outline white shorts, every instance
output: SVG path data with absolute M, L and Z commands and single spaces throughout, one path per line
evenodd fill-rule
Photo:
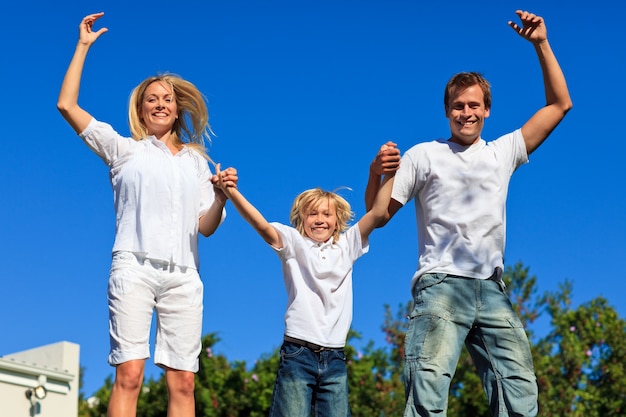
M 199 367 L 198 359 L 201 348 L 202 314 L 203 310 L 203 285 L 196 268 L 173 267 L 161 262 L 149 260 L 131 252 L 114 252 L 108 286 L 109 324 L 111 350 L 107 361 L 113 366 L 132 360 L 150 358 L 149 340 L 153 311 L 157 314 L 157 322 L 154 359 L 158 366 L 193 372 L 197 372 Z

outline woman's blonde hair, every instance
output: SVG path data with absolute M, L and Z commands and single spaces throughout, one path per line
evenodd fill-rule
M 298 195 L 295 199 L 290 212 L 290 222 L 292 226 L 298 230 L 301 235 L 306 236 L 304 228 L 304 220 L 310 211 L 317 209 L 323 200 L 327 199 L 335 208 L 337 220 L 337 227 L 333 234 L 333 243 L 337 242 L 341 233 L 349 227 L 349 222 L 353 219 L 354 214 L 351 210 L 350 204 L 342 197 L 334 192 L 325 191 L 319 188 L 307 190 Z
M 208 120 L 208 110 L 205 97 L 195 85 L 177 75 L 169 73 L 150 77 L 141 82 L 131 93 L 129 101 L 129 124 L 132 137 L 136 140 L 142 140 L 149 135 L 146 127 L 140 115 L 145 92 L 148 86 L 154 82 L 159 81 L 167 83 L 170 87 L 178 109 L 178 116 L 172 128 L 172 133 L 175 145 L 180 145 L 184 144 L 197 151 L 210 161 L 205 143 L 210 143 L 212 132 Z

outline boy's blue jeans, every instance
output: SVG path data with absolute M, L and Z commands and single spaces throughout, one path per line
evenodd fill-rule
M 493 416 L 536 416 L 538 409 L 537 400 L 538 392 L 528 338 L 520 320 L 504 290 L 503 284 L 492 280 L 471 279 L 439 274 L 424 274 L 418 281 L 413 290 L 414 304 L 405 341 L 405 373 L 406 405 L 404 416 L 446 416 L 450 383 L 454 375 L 463 344 L 467 347 L 481 379 Z
M 346 365 L 346 358 L 344 349 L 330 349 L 317 352 L 297 344 L 285 341 L 281 346 L 280 355 L 280 363 L 275 384 L 270 412 L 270 417 L 345 417 L 350 416 L 348 402 L 348 385 Z

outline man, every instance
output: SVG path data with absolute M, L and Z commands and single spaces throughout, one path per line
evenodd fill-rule
M 537 412 L 537 387 L 529 344 L 525 331 L 504 290 L 502 279 L 505 232 L 505 203 L 510 176 L 548 136 L 572 106 L 564 76 L 547 40 L 547 31 L 543 18 L 525 11 L 516 11 L 522 26 L 509 21 L 510 27 L 535 47 L 543 74 L 546 102 L 521 128 L 488 143 L 480 136 L 491 106 L 490 85 L 480 74 L 472 72 L 456 74 L 447 84 L 444 96 L 445 112 L 450 124 L 450 139 L 416 144 L 403 155 L 396 177 L 388 212 L 388 220 L 409 200 L 414 200 L 418 227 L 418 269 L 411 280 L 414 304 L 405 341 L 405 360 L 406 416 L 440 416 L 446 413 L 449 388 L 463 344 L 468 348 L 482 381 L 493 416 L 535 416 Z M 379 153 L 371 166 L 365 204 L 370 207 L 381 182 L 381 176 L 398 156 L 399 151 L 390 145 L 387 150 Z

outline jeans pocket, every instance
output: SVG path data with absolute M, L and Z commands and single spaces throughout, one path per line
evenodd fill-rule
M 414 286 L 412 291 L 414 298 L 420 291 L 424 289 L 440 283 L 444 281 L 448 274 L 442 273 L 426 273 L 421 276 L 417 281 Z
M 280 352 L 280 356 L 284 358 L 293 358 L 299 356 L 305 349 L 305 347 L 296 344 L 291 342 L 284 342 L 281 347 Z
M 335 358 L 340 360 L 344 362 L 346 362 L 347 358 L 344 349 L 335 349 L 332 351 Z

